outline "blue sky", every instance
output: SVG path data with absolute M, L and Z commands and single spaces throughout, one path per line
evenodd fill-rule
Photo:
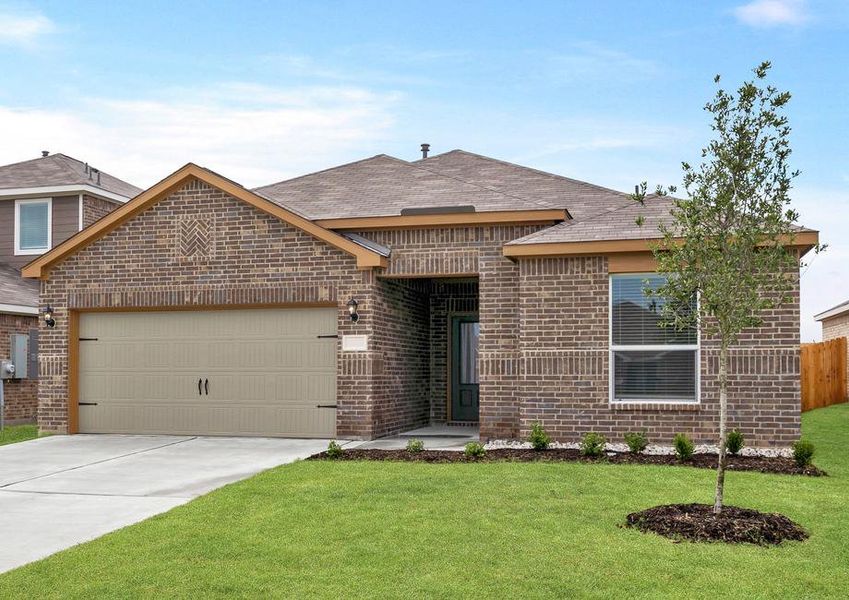
M 819 326 L 811 316 L 849 297 L 849 22 L 849 3 L 842 0 L 739 0 L 727 2 L 367 2 L 77 2 L 0 3 L 0 164 L 35 157 L 41 149 L 70 154 L 144 187 L 192 160 L 251 187 L 380 153 L 415 159 L 421 142 L 430 142 L 435 153 L 458 147 L 628 191 L 638 182 L 677 183 L 682 159 L 695 162 L 709 132 L 702 106 L 714 92 L 713 74 L 721 73 L 727 86 L 736 86 L 762 59 L 774 62 L 773 83 L 793 93 L 789 114 L 793 128 L 794 166 L 802 170 L 793 195 L 804 224 L 819 229 L 830 250 L 816 258 L 803 274 L 802 340 L 818 339 Z

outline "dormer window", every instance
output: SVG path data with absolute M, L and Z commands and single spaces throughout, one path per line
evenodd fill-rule
M 50 198 L 15 200 L 15 255 L 34 255 L 41 254 L 49 250 L 51 246 L 52 210 L 52 202 Z

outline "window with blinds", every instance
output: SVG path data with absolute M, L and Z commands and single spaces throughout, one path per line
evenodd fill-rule
M 51 239 L 50 229 L 51 225 L 51 201 L 47 199 L 39 199 L 35 200 L 17 200 L 15 207 L 15 246 L 16 254 L 37 254 L 49 250 Z
M 611 296 L 610 333 L 611 401 L 616 402 L 698 402 L 699 337 L 695 328 L 678 332 L 674 327 L 660 327 L 663 299 L 646 295 L 645 290 L 658 288 L 666 280 L 662 275 L 628 275 L 611 275 L 610 291 Z M 696 310 L 695 297 L 689 309 Z

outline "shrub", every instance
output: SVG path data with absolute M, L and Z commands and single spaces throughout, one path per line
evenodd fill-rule
M 529 440 L 534 450 L 540 451 L 548 448 L 551 442 L 551 438 L 545 431 L 539 421 L 532 424 Z
M 737 455 L 740 452 L 744 445 L 744 437 L 737 428 L 727 433 L 726 438 L 726 448 L 729 453 L 733 455 Z
M 686 434 L 679 433 L 674 436 L 673 443 L 675 454 L 681 462 L 691 459 L 695 450 L 695 446 L 693 442 Z
M 805 467 L 811 464 L 811 462 L 815 449 L 813 444 L 809 441 L 800 439 L 793 444 L 793 457 L 799 467 Z
M 422 440 L 415 439 L 411 439 L 407 442 L 406 449 L 408 452 L 413 453 L 422 452 L 424 449 L 424 444 Z
M 326 451 L 326 455 L 328 458 L 335 459 L 340 458 L 343 452 L 342 448 L 336 440 L 331 440 Z
M 580 451 L 583 456 L 594 457 L 600 456 L 604 452 L 605 440 L 604 436 L 595 432 L 588 432 L 583 438 L 580 445 Z
M 644 451 L 648 445 L 648 440 L 646 432 L 629 432 L 624 434 L 624 440 L 629 449 L 632 454 L 638 454 Z
M 487 453 L 482 443 L 473 441 L 466 444 L 464 450 L 465 455 L 472 458 L 477 458 L 482 457 Z

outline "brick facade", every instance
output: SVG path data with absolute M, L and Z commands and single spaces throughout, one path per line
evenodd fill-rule
M 823 341 L 844 337 L 849 338 L 849 313 L 845 313 L 840 315 L 822 320 L 822 333 Z M 847 357 L 847 388 L 846 395 L 849 399 L 849 357 Z
M 519 379 L 518 340 L 518 290 L 519 265 L 503 257 L 502 244 L 542 229 L 543 225 L 502 226 L 484 227 L 453 227 L 363 231 L 357 233 L 392 249 L 390 264 L 380 277 L 446 277 L 477 276 L 480 325 L 479 355 L 481 436 L 487 438 L 512 438 L 518 434 L 518 387 Z
M 108 214 L 121 205 L 118 203 L 87 195 L 83 195 L 83 227 L 87 227 L 104 216 Z
M 557 440 L 572 441 L 591 429 L 618 441 L 624 431 L 646 429 L 655 442 L 667 442 L 680 430 L 705 443 L 715 439 L 717 407 L 715 372 L 716 346 L 709 340 L 703 343 L 701 401 L 698 405 L 632 405 L 612 407 L 609 402 L 608 265 L 606 257 L 522 259 L 515 263 L 502 255 L 502 244 L 541 229 L 544 225 L 515 225 L 374 230 L 357 233 L 392 250 L 388 268 L 359 271 L 354 258 L 199 181 L 192 182 L 54 267 L 42 287 L 43 300 L 56 309 L 56 328 L 42 331 L 39 421 L 42 428 L 60 431 L 67 429 L 67 326 L 69 309 L 268 304 L 328 303 L 339 308 L 338 332 L 369 335 L 368 352 L 337 352 L 337 436 L 369 439 L 447 418 L 447 316 L 453 312 L 479 312 L 481 327 L 479 350 L 481 437 L 488 440 L 526 436 L 530 423 L 539 419 Z M 731 424 L 741 429 L 751 444 L 786 446 L 799 436 L 799 319 L 797 287 L 794 303 L 772 313 L 763 327 L 744 336 L 731 356 Z M 359 323 L 351 323 L 345 305 L 352 295 L 359 301 Z
M 374 407 L 374 435 L 378 437 L 425 425 L 429 422 L 430 405 L 429 388 L 429 307 L 426 280 L 379 280 L 376 286 L 375 301 L 373 314 L 374 346 L 380 353 L 381 369 L 375 378 Z
M 32 421 L 36 415 L 38 399 L 38 381 L 36 377 L 26 379 L 10 379 L 4 380 L 5 406 L 4 415 L 7 422 L 25 422 Z M 0 317 L 0 359 L 9 359 L 11 345 L 10 334 L 28 334 L 31 329 L 37 328 L 39 319 L 35 316 L 14 315 L 2 313 Z
M 606 257 L 578 257 L 522 260 L 520 288 L 522 375 L 520 405 L 520 435 L 526 436 L 533 421 L 540 420 L 556 440 L 577 441 L 586 431 L 598 431 L 613 441 L 621 441 L 624 432 L 646 430 L 654 443 L 669 444 L 676 432 L 684 432 L 700 443 L 715 443 L 718 424 L 718 349 L 716 340 L 701 340 L 701 396 L 699 404 L 630 404 L 612 405 L 609 401 L 609 276 Z M 787 446 L 799 437 L 800 423 L 798 278 L 791 303 L 766 313 L 763 327 L 743 333 L 739 344 L 730 350 L 729 379 L 729 420 L 732 428 L 739 428 L 750 444 L 760 446 Z
M 222 192 L 195 180 L 56 266 L 42 286 L 42 300 L 55 308 L 56 327 L 48 330 L 42 324 L 40 354 L 41 381 L 38 420 L 42 429 L 67 432 L 68 314 L 71 309 L 187 306 L 336 303 L 339 307 L 338 333 L 373 334 L 372 301 L 375 286 L 373 272 L 356 270 L 356 259 Z M 378 367 L 374 345 L 365 353 L 339 352 L 337 364 L 337 434 L 341 437 L 373 437 L 374 378 Z M 210 251 L 203 258 L 181 254 L 180 219 L 193 218 L 211 222 L 214 235 Z M 346 302 L 352 295 L 359 300 L 360 323 L 353 324 L 347 316 Z

